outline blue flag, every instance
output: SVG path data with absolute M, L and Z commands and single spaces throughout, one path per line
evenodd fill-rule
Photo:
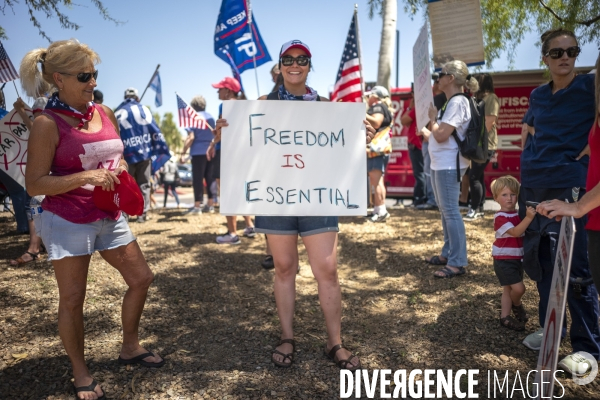
M 217 56 L 229 64 L 228 55 L 221 50 L 226 50 L 231 57 L 236 68 L 241 73 L 248 69 L 254 68 L 253 56 L 256 61 L 256 67 L 272 60 L 270 56 L 259 32 L 254 15 L 252 15 L 252 24 L 248 25 L 248 13 L 246 0 L 222 0 L 221 8 L 218 18 L 214 37 L 215 41 L 214 49 Z
M 123 156 L 128 163 L 137 163 L 152 158 L 152 173 L 159 169 L 170 157 L 169 148 L 149 109 L 130 98 L 119 105 L 115 111 L 115 116 L 119 123 L 121 138 L 123 142 L 124 148 Z M 165 155 L 169 157 L 159 157 Z
M 156 107 L 160 107 L 162 104 L 162 90 L 160 77 L 158 71 L 156 71 L 156 73 L 153 78 L 150 84 L 150 88 L 154 90 L 156 92 L 155 103 Z

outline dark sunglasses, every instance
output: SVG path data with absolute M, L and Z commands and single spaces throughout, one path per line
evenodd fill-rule
M 446 72 L 441 72 L 437 75 L 439 76 L 437 80 L 438 82 L 442 77 L 446 76 L 453 75 Z
M 86 83 L 90 81 L 92 77 L 96 80 L 97 80 L 98 74 L 98 70 L 97 70 L 92 73 L 79 73 L 75 75 L 76 74 L 66 73 L 60 73 L 65 75 L 76 76 L 77 80 L 82 83 Z
M 544 56 L 548 56 L 553 59 L 558 59 L 562 57 L 565 52 L 566 52 L 568 57 L 571 58 L 575 58 L 580 54 L 581 50 L 581 48 L 577 46 L 573 46 L 566 49 L 558 48 L 554 48 L 549 50 Z
M 287 66 L 292 66 L 294 62 L 295 61 L 298 66 L 306 66 L 310 63 L 310 58 L 306 56 L 299 56 L 295 58 L 291 56 L 284 56 L 280 58 L 282 65 Z

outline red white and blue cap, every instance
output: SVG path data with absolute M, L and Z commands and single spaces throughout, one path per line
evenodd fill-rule
M 298 48 L 302 50 L 306 53 L 308 57 L 312 57 L 309 47 L 306 44 L 299 40 L 293 40 L 288 42 L 287 42 L 282 46 L 279 57 L 283 56 L 289 50 L 294 48 Z

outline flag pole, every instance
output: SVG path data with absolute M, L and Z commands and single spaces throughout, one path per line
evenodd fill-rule
M 364 95 L 364 88 L 365 90 L 364 83 L 362 67 L 362 57 L 361 53 L 360 36 L 359 32 L 358 15 L 357 16 L 358 8 L 358 4 L 355 3 L 354 15 L 356 27 L 357 41 L 357 48 L 359 64 L 360 77 L 361 81 L 361 99 L 363 99 Z
M 20 97 L 20 95 L 16 85 L 15 80 L 12 80 L 14 86 L 18 97 Z
M 158 64 L 155 71 L 154 72 L 149 82 L 144 90 L 144 91 L 141 96 L 139 100 L 140 103 L 145 94 L 148 88 L 151 84 L 153 80 L 159 69 L 160 65 L 161 64 Z
M 248 22 L 250 33 L 251 40 L 255 48 L 256 48 L 256 44 L 254 43 L 252 27 L 252 13 L 250 0 L 246 0 L 247 7 L 248 13 L 247 18 L 248 16 Z M 259 97 L 260 93 L 258 77 L 256 59 L 256 51 L 255 51 L 252 57 L 253 59 L 255 75 L 256 84 L 257 88 L 257 97 Z

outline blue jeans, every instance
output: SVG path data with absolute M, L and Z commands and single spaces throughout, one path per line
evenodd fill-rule
M 422 145 L 423 165 L 423 169 L 425 178 L 426 186 L 426 197 L 427 199 L 426 203 L 434 206 L 438 206 L 437 205 L 431 180 L 431 167 L 430 169 L 431 159 L 428 150 L 429 141 L 423 141 Z
M 458 205 L 461 183 L 457 181 L 457 170 L 447 170 L 431 171 L 432 183 L 435 195 L 441 215 L 444 238 L 444 244 L 441 253 L 441 257 L 448 259 L 448 266 L 459 267 L 467 266 L 466 236 L 464 223 Z M 466 169 L 460 169 L 461 176 L 465 174 Z

